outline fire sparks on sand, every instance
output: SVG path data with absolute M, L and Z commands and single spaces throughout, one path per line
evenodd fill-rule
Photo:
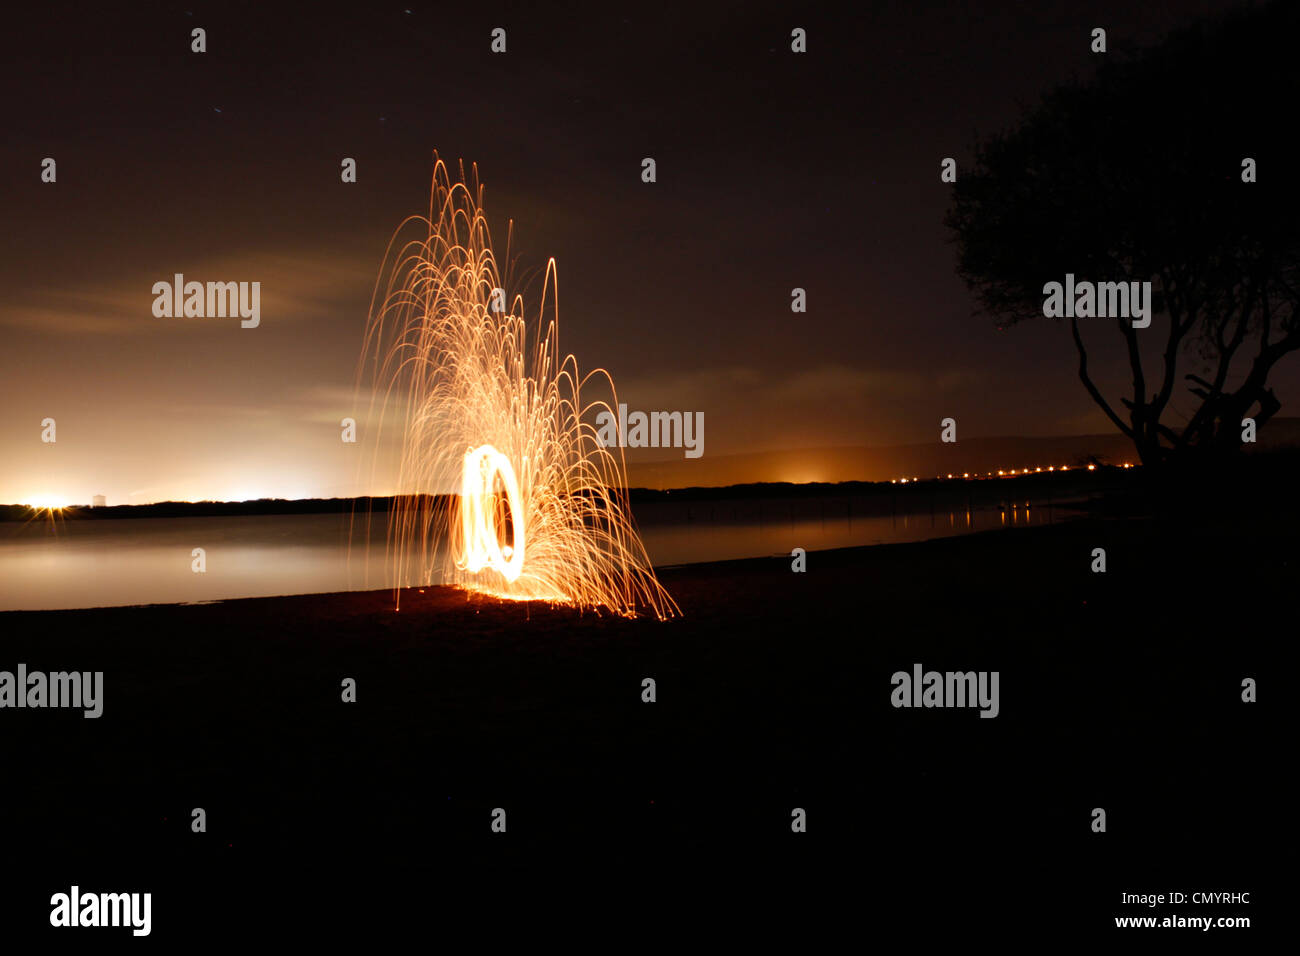
M 664 620 L 681 612 L 655 575 L 628 508 L 624 455 L 601 444 L 593 421 L 598 413 L 618 407 L 612 379 L 603 369 L 580 376 L 574 356 L 560 354 L 557 338 L 558 296 L 554 258 L 548 262 L 533 320 L 526 319 L 522 292 L 507 298 L 491 242 L 475 167 L 469 183 L 462 164 L 456 183 L 441 159 L 435 162 L 429 215 L 407 218 L 391 240 L 368 318 L 358 384 L 371 386 L 369 422 L 383 445 L 385 429 L 396 446 L 397 493 L 388 520 L 388 572 L 395 589 L 447 581 L 466 589 L 515 600 L 538 600 L 606 610 L 629 617 L 647 613 Z M 579 393 L 608 392 L 608 399 L 589 402 Z M 411 229 L 420 235 L 402 240 Z

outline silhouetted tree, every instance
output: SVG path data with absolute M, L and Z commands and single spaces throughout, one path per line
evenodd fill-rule
M 1069 318 L 1082 384 L 1118 429 L 1132 440 L 1144 464 L 1158 464 L 1196 449 L 1239 448 L 1242 419 L 1252 414 L 1260 428 L 1281 406 L 1266 381 L 1280 358 L 1300 347 L 1297 295 L 1300 290 L 1300 181 L 1293 134 L 1300 82 L 1295 46 L 1300 34 L 1300 5 L 1287 0 L 1196 25 L 1129 60 L 1110 52 L 1092 81 L 1073 81 L 1053 91 L 1012 130 L 977 144 L 974 170 L 959 174 L 946 222 L 958 246 L 960 273 L 982 308 L 1004 326 L 1044 316 L 1045 284 L 1073 273 L 1079 281 L 1151 281 L 1154 301 L 1152 326 L 1137 330 L 1125 319 Z M 1089 323 L 1115 327 L 1132 371 L 1132 390 L 1118 409 L 1093 380 L 1085 339 Z M 1180 359 L 1197 358 L 1196 373 L 1184 374 L 1195 409 L 1181 422 L 1163 422 L 1178 382 Z M 1255 159 L 1257 182 L 1243 182 L 1243 159 Z

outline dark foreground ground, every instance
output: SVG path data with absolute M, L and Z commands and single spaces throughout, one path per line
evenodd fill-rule
M 0 861 L 11 888 L 0 896 L 0 933 L 41 929 L 59 890 L 152 891 L 154 938 L 245 937 L 267 921 L 298 939 L 308 928 L 378 933 L 417 926 L 429 941 L 461 922 L 487 937 L 518 919 L 519 904 L 538 903 L 543 925 L 579 935 L 613 913 L 622 920 L 609 949 L 675 921 L 719 927 L 730 936 L 791 925 L 815 950 L 901 935 L 925 951 L 938 933 L 995 943 L 1033 928 L 1054 938 L 1200 930 L 1115 930 L 1114 916 L 1251 916 L 1252 930 L 1210 930 L 1240 949 L 1281 913 L 1266 876 L 1288 858 L 1292 829 L 1280 830 L 1281 774 L 1295 757 L 1277 722 L 1290 689 L 1280 650 L 1291 641 L 1297 580 L 1293 522 L 1244 512 L 1214 521 L 1100 520 L 905 545 L 809 554 L 807 573 L 793 574 L 787 557 L 666 570 L 661 578 L 685 611 L 680 621 L 634 621 L 479 599 L 443 589 L 406 593 L 396 614 L 390 591 L 247 600 L 208 605 L 0 614 L 0 669 L 105 671 L 104 717 L 54 711 L 0 710 Z M 1001 714 L 892 708 L 890 676 L 919 662 L 928 670 L 999 670 Z M 1249 905 L 1122 906 L 1120 893 L 1250 891 Z M 1242 678 L 1258 679 L 1259 703 L 1241 702 Z M 1092 548 L 1107 549 L 1108 573 L 1090 573 Z M 190 832 L 192 808 L 207 811 L 207 833 Z M 794 807 L 807 810 L 807 833 L 790 832 Z M 340 701 L 342 679 L 357 680 L 357 703 Z M 642 678 L 656 679 L 657 703 L 641 702 Z M 506 809 L 507 833 L 491 833 L 491 812 Z M 1107 810 L 1107 832 L 1091 832 L 1095 807 Z

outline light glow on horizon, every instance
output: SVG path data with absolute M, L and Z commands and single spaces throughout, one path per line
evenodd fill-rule
M 61 511 L 72 506 L 73 502 L 62 496 L 51 494 L 35 494 L 27 497 L 19 503 L 28 507 L 35 511 Z

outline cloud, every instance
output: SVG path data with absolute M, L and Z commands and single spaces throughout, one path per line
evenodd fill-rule
M 338 310 L 340 301 L 369 302 L 378 267 L 359 267 L 353 258 L 324 252 L 314 256 L 289 256 L 249 253 L 225 259 L 191 264 L 179 269 L 189 281 L 260 281 L 260 310 L 263 322 L 295 322 Z M 94 285 L 37 289 L 0 311 L 0 325 L 54 335 L 99 335 L 122 336 L 158 333 L 161 324 L 165 328 L 184 328 L 184 320 L 156 318 L 153 314 L 153 282 L 172 281 L 178 264 L 160 262 L 157 268 L 126 283 L 117 279 Z
M 142 300 L 144 315 L 152 319 L 150 308 L 152 300 L 146 288 L 144 295 L 126 293 L 83 290 L 45 290 L 37 302 L 17 302 L 0 312 L 0 324 L 49 334 L 129 334 L 142 330 L 142 321 L 134 314 Z

